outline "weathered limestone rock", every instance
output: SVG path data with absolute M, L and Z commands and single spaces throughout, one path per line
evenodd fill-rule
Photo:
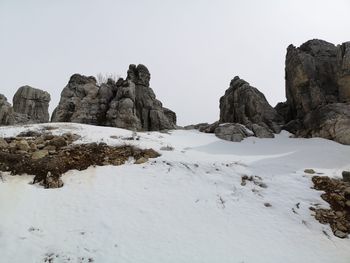
M 216 128 L 221 124 L 219 123 L 221 122 L 217 121 L 211 124 L 203 125 L 202 124 L 199 128 L 199 131 L 206 133 L 214 133 Z
M 53 122 L 73 122 L 91 124 L 98 124 L 97 115 L 99 108 L 99 100 L 98 96 L 99 88 L 96 83 L 96 79 L 93 77 L 88 77 L 77 74 L 74 74 L 70 79 L 67 86 L 63 90 L 61 94 L 61 98 L 58 107 L 54 111 L 51 120 Z
M 0 94 L 0 126 L 5 125 L 10 125 L 14 124 L 15 120 L 13 109 L 10 103 L 8 103 L 7 99 L 4 95 Z
M 271 132 L 278 133 L 280 132 L 280 127 L 283 122 L 283 118 L 279 115 L 275 109 L 269 105 L 264 95 L 254 87 L 250 86 L 250 84 L 237 76 L 231 81 L 229 89 L 227 89 L 224 96 L 220 98 L 220 123 L 239 123 L 249 127 L 253 124 L 257 124 L 263 127 L 267 127 Z
M 221 139 L 235 142 L 239 142 L 243 140 L 245 138 L 252 135 L 243 125 L 235 123 L 227 123 L 229 124 L 224 124 L 220 125 L 216 128 L 214 132 L 217 137 Z
M 336 75 L 337 69 L 337 47 L 334 45 L 325 41 L 319 40 L 309 40 L 298 48 L 290 45 L 287 50 L 285 73 L 286 71 L 286 90 L 287 102 L 291 110 L 292 118 L 302 118 L 309 112 L 321 105 L 337 102 L 339 93 Z
M 74 122 L 108 126 L 124 128 L 134 130 L 158 130 L 171 129 L 175 128 L 176 120 L 176 113 L 162 107 L 162 103 L 156 99 L 154 92 L 149 86 L 150 78 L 150 74 L 147 68 L 143 65 L 130 65 L 126 80 L 121 78 L 115 83 L 112 79 L 98 87 L 95 78 L 91 77 L 87 77 L 76 74 L 72 76 L 68 84 L 62 92 L 60 102 L 52 117 L 52 121 L 59 122 Z
M 341 102 L 350 102 L 350 42 L 347 42 L 337 47 L 337 83 L 339 86 L 339 96 L 338 101 Z
M 35 123 L 44 123 L 49 121 L 49 114 L 48 110 L 50 99 L 50 95 L 48 92 L 33 88 L 29 86 L 23 86 L 18 89 L 13 98 L 13 110 L 17 113 L 24 116 L 16 118 L 18 123 L 23 122 L 20 118 L 24 118 L 24 119 L 24 123 L 27 115 L 30 122 Z
M 109 106 L 109 110 L 107 112 L 106 118 L 108 126 L 123 128 L 134 130 L 140 130 L 142 127 L 140 119 L 137 116 L 135 104 L 136 96 L 136 90 L 135 92 L 136 87 L 134 82 L 121 80 L 118 83 L 116 95 L 112 100 Z
M 350 126 L 350 41 L 337 46 L 322 40 L 315 39 L 306 42 L 298 48 L 291 45 L 287 48 L 286 65 L 286 90 L 287 102 L 276 105 L 276 110 L 284 117 L 286 125 L 282 128 L 294 133 L 298 136 L 307 137 L 321 137 L 334 140 L 344 144 L 350 144 L 350 135 L 349 137 Z
M 177 117 L 175 112 L 167 108 L 163 107 L 163 111 L 166 117 L 168 118 L 169 122 L 175 126 L 177 122 Z
M 274 135 L 267 127 L 261 126 L 257 124 L 252 124 L 251 127 L 251 129 L 256 137 L 261 138 L 274 138 Z
M 305 117 L 303 121 L 304 128 L 296 133 L 298 136 L 307 137 L 320 137 L 328 139 L 334 140 L 340 143 L 350 145 L 350 103 L 333 103 L 335 104 L 330 104 L 320 107 L 309 113 Z

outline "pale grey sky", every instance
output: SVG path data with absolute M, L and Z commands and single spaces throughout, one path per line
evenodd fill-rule
M 48 91 L 52 96 L 51 111 L 57 105 L 61 91 L 68 81 L 70 76 L 75 73 L 94 75 L 98 73 L 114 73 L 125 77 L 129 64 L 145 64 L 151 72 L 151 86 L 164 105 L 177 113 L 179 125 L 202 122 L 213 122 L 219 118 L 219 99 L 224 93 L 233 77 L 238 75 L 263 92 L 272 105 L 285 100 L 284 79 L 284 64 L 286 49 L 289 44 L 299 45 L 312 38 L 319 38 L 338 44 L 350 40 L 350 0 L 344 0 L 206 0 L 118 0 L 49 0 L 0 0 L 0 66 L 1 78 L 0 91 L 12 102 L 12 96 L 20 86 L 28 85 Z

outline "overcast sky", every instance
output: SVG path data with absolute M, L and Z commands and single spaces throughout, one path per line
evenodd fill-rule
M 28 85 L 48 91 L 52 97 L 50 111 L 58 104 L 60 93 L 73 73 L 95 75 L 99 73 L 111 73 L 125 77 L 129 64 L 145 64 L 151 72 L 151 86 L 163 105 L 175 111 L 180 125 L 202 122 L 213 122 L 219 118 L 219 99 L 224 93 L 233 77 L 238 75 L 263 92 L 272 105 L 285 100 L 284 75 L 284 64 L 286 49 L 290 43 L 298 46 L 309 39 L 318 38 L 337 44 L 350 40 L 350 0 L 264 0 L 176 0 L 172 1 L 162 0 L 127 0 L 123 1 L 101 0 L 92 1 L 86 0 L 0 0 L 0 67 L 1 77 L 0 92 L 7 96 L 10 102 L 19 86 Z

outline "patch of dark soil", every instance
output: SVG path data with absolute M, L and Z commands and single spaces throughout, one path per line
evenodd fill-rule
M 0 148 L 0 171 L 7 171 L 17 175 L 26 174 L 35 175 L 33 183 L 41 183 L 47 188 L 56 188 L 64 186 L 59 177 L 64 173 L 70 170 L 84 170 L 91 166 L 100 165 L 119 165 L 123 164 L 132 156 L 136 161 L 141 159 L 146 162 L 150 158 L 155 158 L 161 155 L 152 149 L 142 150 L 132 146 L 126 146 L 112 147 L 104 143 L 76 144 L 72 144 L 75 138 L 79 138 L 75 135 L 68 135 L 56 136 L 45 134 L 32 138 L 17 137 L 4 139 L 8 144 Z M 33 133 L 27 133 L 26 135 L 32 137 Z
M 330 224 L 332 230 L 335 236 L 342 238 L 347 237 L 350 233 L 350 182 L 345 182 L 339 179 L 333 179 L 326 176 L 313 176 L 312 180 L 314 184 L 314 189 L 324 191 L 324 193 L 320 195 L 322 199 L 329 203 L 331 208 L 327 209 L 311 207 L 310 209 L 315 212 L 315 217 L 320 223 L 325 224 Z

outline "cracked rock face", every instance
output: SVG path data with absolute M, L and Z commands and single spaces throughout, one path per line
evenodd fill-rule
M 276 106 L 276 110 L 284 117 L 286 124 L 284 128 L 298 136 L 307 137 L 321 137 L 334 140 L 344 144 L 350 144 L 350 138 L 348 130 L 350 130 L 350 103 L 350 41 L 337 46 L 322 40 L 315 39 L 306 42 L 299 47 L 291 45 L 287 48 L 286 65 L 285 69 L 286 75 L 286 93 L 287 101 Z
M 94 77 L 88 77 L 77 74 L 73 75 L 68 84 L 61 93 L 61 99 L 59 104 L 55 110 L 52 117 L 52 122 L 73 122 L 116 127 L 139 131 L 144 130 L 154 131 L 175 128 L 176 122 L 176 114 L 167 109 L 163 108 L 162 104 L 156 97 L 153 91 L 149 86 L 151 76 L 147 68 L 143 65 L 136 66 L 132 64 L 129 67 L 126 80 L 120 78 L 116 83 L 110 80 L 100 86 L 97 85 Z
M 18 89 L 13 98 L 13 111 L 20 115 L 23 115 L 29 119 L 31 123 L 44 123 L 49 122 L 49 114 L 48 110 L 49 104 L 51 98 L 49 93 L 45 91 L 28 86 L 23 86 Z M 22 121 L 16 121 L 20 123 Z
M 244 125 L 251 129 L 254 123 L 255 124 L 254 129 L 262 131 L 255 125 L 258 125 L 266 129 L 270 132 L 276 133 L 280 133 L 280 126 L 284 120 L 271 105 L 267 101 L 264 95 L 257 89 L 249 85 L 249 83 L 237 76 L 231 81 L 229 89 L 226 90 L 225 95 L 220 98 L 220 123 L 239 123 Z

